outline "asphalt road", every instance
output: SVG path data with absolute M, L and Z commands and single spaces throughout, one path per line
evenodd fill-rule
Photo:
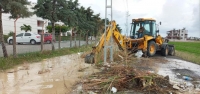
M 18 54 L 23 53 L 33 52 L 40 51 L 41 49 L 41 45 L 39 44 L 34 45 L 28 44 L 18 44 L 17 46 L 16 44 L 16 49 Z M 8 55 L 12 55 L 13 53 L 13 45 L 10 45 L 6 44 L 6 48 L 7 48 Z M 70 47 L 70 41 L 64 41 L 60 43 L 61 47 L 62 48 Z M 51 44 L 44 44 L 43 49 L 46 50 L 50 50 L 52 49 Z M 3 57 L 3 53 L 1 45 L 0 46 L 0 57 Z M 54 46 L 55 46 L 55 49 L 58 49 L 58 42 L 56 42 Z M 81 41 L 80 44 L 82 45 L 86 43 L 85 41 Z M 75 46 L 74 40 L 72 43 L 72 46 Z M 77 47 L 79 44 L 78 40 L 76 43 Z

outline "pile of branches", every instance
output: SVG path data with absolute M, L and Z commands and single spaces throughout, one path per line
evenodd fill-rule
M 104 70 L 100 72 L 90 76 L 87 80 L 85 80 L 82 82 L 84 91 L 93 91 L 97 93 L 105 93 L 110 91 L 112 87 L 115 87 L 119 93 L 119 91 L 124 91 L 131 90 L 144 92 L 152 94 L 169 94 L 169 92 L 174 92 L 174 91 L 171 84 L 169 82 L 169 77 L 164 77 L 157 75 L 153 73 L 149 73 L 146 71 L 144 71 L 138 70 L 130 66 L 120 65 L 116 65 L 111 67 L 107 70 Z

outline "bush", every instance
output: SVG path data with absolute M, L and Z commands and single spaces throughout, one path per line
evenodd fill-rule
M 8 35 L 4 35 L 4 42 L 7 43 L 7 40 L 9 36 Z
M 13 36 L 14 32 L 10 31 L 8 34 L 8 36 Z

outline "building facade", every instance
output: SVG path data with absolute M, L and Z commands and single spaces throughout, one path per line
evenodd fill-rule
M 47 31 L 45 27 L 48 25 L 48 20 L 45 20 L 41 18 L 36 16 L 37 15 L 34 15 L 28 18 L 19 18 L 16 22 L 16 34 L 23 32 L 25 31 L 21 31 L 21 28 L 20 27 L 24 25 L 22 24 L 29 25 L 30 25 L 32 29 L 31 32 L 36 33 L 38 33 L 42 31 L 43 24 L 44 26 L 44 32 L 48 32 Z M 15 19 L 9 19 L 10 14 L 7 14 L 3 13 L 2 15 L 3 29 L 3 33 L 6 35 L 11 32 L 14 32 L 14 23 Z M 36 3 L 31 3 L 31 5 L 27 6 L 29 10 L 29 11 L 33 12 L 35 10 L 31 9 L 34 5 L 35 6 Z M 43 23 L 47 22 L 46 24 Z
M 177 29 L 179 30 L 174 29 L 169 31 L 167 31 L 167 35 L 166 38 L 169 39 L 174 39 L 183 40 L 187 40 L 188 36 L 188 29 L 187 31 L 184 27 L 183 29 Z

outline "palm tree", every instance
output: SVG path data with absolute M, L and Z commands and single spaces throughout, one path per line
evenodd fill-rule
M 75 27 L 76 27 L 78 23 L 77 22 L 78 18 L 77 17 L 77 11 L 79 8 L 78 7 L 79 5 L 78 0 L 72 1 L 74 0 L 65 1 L 67 2 L 67 7 L 66 7 L 62 10 L 60 10 L 60 13 L 63 14 L 57 17 L 61 18 L 61 20 L 63 23 L 71 28 L 73 34 Z M 70 41 L 70 47 L 72 47 L 72 36 L 71 34 Z
M 70 12 L 68 8 L 67 10 L 68 4 L 69 3 L 65 0 L 38 0 L 36 5 L 35 5 L 33 9 L 35 9 L 35 12 L 38 17 L 42 17 L 41 18 L 50 20 L 52 28 L 52 40 L 55 41 L 55 22 L 58 22 L 60 19 L 63 23 L 64 20 L 62 19 L 65 18 L 66 14 L 68 14 Z M 54 42 L 51 42 L 52 46 L 52 50 L 55 50 Z
M 77 25 L 76 29 L 78 34 L 79 34 L 79 45 L 80 47 L 80 43 L 81 35 L 84 33 L 85 29 L 84 27 L 86 19 L 85 13 L 85 9 L 82 5 L 81 7 L 77 9 L 76 13 L 77 19 Z
M 1 0 L 0 3 L 0 41 L 2 45 L 2 48 L 4 57 L 8 57 L 8 56 L 5 44 L 4 43 L 3 33 L 2 18 L 2 14 L 5 13 L 10 13 L 10 14 L 9 18 L 12 19 L 16 19 L 20 17 L 20 18 L 24 18 L 29 17 L 33 14 L 28 10 L 27 5 L 31 5 L 29 4 L 31 3 L 26 0 Z M 16 41 L 14 37 L 13 52 L 13 56 L 16 57 Z M 14 36 L 15 38 L 15 34 L 14 32 Z
M 32 29 L 30 25 L 28 25 L 22 24 L 24 25 L 20 27 L 22 31 L 23 29 L 25 32 L 33 30 Z
M 96 22 L 92 21 L 92 17 L 94 12 L 93 11 L 89 6 L 85 11 L 86 13 L 86 17 L 87 21 L 86 21 L 88 25 L 86 27 L 87 31 L 86 32 L 86 44 L 88 44 L 88 36 L 90 33 L 90 36 L 92 32 L 90 31 L 94 31 L 95 27 L 95 23 Z
M 92 21 L 96 22 L 95 23 L 95 27 L 96 27 L 93 32 L 93 35 L 95 38 L 96 41 L 96 38 L 99 32 L 99 30 L 102 26 L 102 22 L 100 16 L 99 18 L 100 14 L 97 14 L 92 16 Z
M 118 23 L 116 26 L 116 27 L 121 34 L 121 32 L 122 30 L 120 26 L 119 25 Z

